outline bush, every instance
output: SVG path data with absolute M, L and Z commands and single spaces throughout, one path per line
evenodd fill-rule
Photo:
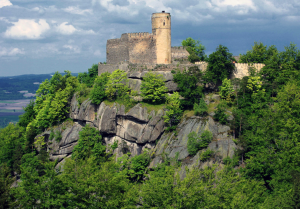
M 206 83 L 212 82 L 216 84 L 224 79 L 229 77 L 232 73 L 234 69 L 233 61 L 236 61 L 233 57 L 231 53 L 229 53 L 229 51 L 227 47 L 220 45 L 219 46 L 216 50 L 216 51 L 209 55 L 208 61 L 208 65 L 204 78 Z
M 164 75 L 156 74 L 151 72 L 147 72 L 143 78 L 143 80 L 141 86 L 141 95 L 145 101 L 152 103 L 162 103 L 165 99 L 166 92 L 168 91 L 167 87 L 165 85 L 165 80 L 163 76 Z
M 193 156 L 200 150 L 207 147 L 208 145 L 211 141 L 213 137 L 212 133 L 210 131 L 206 130 L 201 134 L 200 138 L 194 131 L 190 133 L 189 133 L 188 137 L 188 141 L 187 145 L 188 153 Z
M 92 87 L 93 84 L 95 79 L 98 75 L 98 66 L 97 64 L 93 64 L 91 68 L 88 69 L 88 73 L 84 72 L 85 73 L 78 73 L 78 80 L 80 83 L 84 83 L 85 84 L 89 87 Z
M 225 114 L 226 108 L 225 104 L 221 103 L 217 105 L 217 108 L 215 112 L 214 119 L 218 121 L 222 124 L 226 124 L 227 122 L 227 115 Z
M 60 131 L 58 129 L 55 133 L 55 136 L 54 137 L 57 142 L 60 142 L 62 139 L 62 135 Z
M 231 97 L 232 96 L 234 91 L 233 86 L 230 79 L 225 78 L 224 80 L 223 78 L 222 84 L 219 88 L 220 92 L 219 90 L 219 95 L 220 95 L 222 99 L 226 99 Z
M 95 159 L 100 160 L 105 156 L 105 152 L 106 148 L 102 143 L 102 137 L 99 133 L 96 128 L 91 127 L 87 124 L 79 133 L 79 138 L 78 143 L 74 148 L 72 156 L 73 159 L 82 159 L 82 160 L 86 159 L 90 157 L 95 157 Z
M 201 153 L 200 157 L 200 161 L 205 161 L 209 159 L 213 155 L 214 151 L 213 151 L 208 148 L 208 149 Z
M 100 76 L 96 77 L 93 88 L 91 92 L 90 99 L 91 99 L 93 103 L 98 105 L 103 101 L 105 100 L 106 96 L 105 91 L 105 87 L 107 84 L 110 74 L 111 73 L 106 72 L 104 74 L 103 72 Z
M 202 96 L 203 87 L 198 85 L 201 77 L 202 77 L 202 73 L 197 66 L 194 67 L 190 67 L 187 71 L 183 71 L 182 74 L 179 70 L 176 74 L 173 75 L 174 79 L 174 83 L 175 81 L 178 85 L 178 87 L 180 90 L 180 95 L 186 99 L 180 101 L 185 108 L 191 108 Z
M 107 81 L 105 93 L 109 100 L 113 100 L 117 98 L 120 98 L 130 92 L 130 88 L 128 86 L 127 72 L 117 69 L 112 74 L 108 76 L 108 81 Z
M 200 104 L 195 103 L 194 105 L 194 109 L 193 107 L 195 114 L 195 115 L 200 116 L 205 116 L 206 113 L 207 115 L 208 108 L 204 100 L 202 98 L 199 103 Z
M 164 117 L 165 120 L 163 121 L 166 123 L 167 127 L 166 131 L 175 130 L 177 125 L 180 121 L 182 117 L 183 112 L 180 105 L 180 100 L 179 98 L 180 96 L 178 92 L 175 92 L 174 94 L 168 97 L 167 98 L 167 104 L 166 106 L 168 110 L 166 113 L 166 115 Z

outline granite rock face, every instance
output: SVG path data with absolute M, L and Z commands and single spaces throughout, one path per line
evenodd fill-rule
M 116 140 L 121 147 L 114 151 L 120 155 L 128 151 L 133 155 L 140 154 L 144 147 L 153 147 L 153 143 L 160 138 L 164 131 L 165 125 L 163 118 L 165 113 L 162 109 L 156 113 L 153 111 L 149 113 L 147 109 L 140 104 L 137 105 L 130 109 L 128 113 L 125 113 L 125 106 L 123 105 L 115 104 L 110 107 L 103 102 L 98 106 L 94 105 L 88 100 L 84 101 L 78 109 L 78 107 L 76 98 L 72 98 L 71 106 L 70 117 L 80 124 L 85 124 L 90 123 L 99 130 L 106 144 L 113 144 Z
M 201 168 L 208 165 L 208 164 L 217 163 L 221 164 L 223 159 L 226 157 L 233 157 L 236 146 L 232 139 L 230 132 L 230 127 L 228 126 L 217 123 L 209 116 L 204 118 L 196 116 L 193 116 L 189 118 L 184 118 L 182 122 L 177 127 L 178 134 L 176 137 L 174 133 L 164 133 L 161 138 L 158 142 L 154 150 L 155 156 L 150 165 L 150 167 L 154 167 L 165 160 L 164 158 L 166 157 L 170 159 L 177 157 L 177 159 L 181 161 L 183 167 L 196 167 Z M 200 150 L 195 156 L 190 156 L 187 149 L 188 138 L 188 134 L 194 130 L 199 136 L 205 130 L 209 130 L 213 134 L 213 138 L 212 142 L 208 146 L 210 150 L 214 151 L 214 159 L 205 162 L 201 162 L 199 157 L 201 153 L 207 149 Z M 182 173 L 183 177 L 184 177 L 184 172 Z

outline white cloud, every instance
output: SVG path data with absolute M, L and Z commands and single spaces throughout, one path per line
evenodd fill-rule
M 83 10 L 78 7 L 79 6 L 73 7 L 75 6 L 71 6 L 69 7 L 68 7 L 62 10 L 64 10 L 64 11 L 69 13 L 81 15 L 85 15 L 87 12 L 87 14 L 91 14 L 94 12 L 90 9 L 85 9 Z
M 77 29 L 72 25 L 68 25 L 67 26 L 68 22 L 64 22 L 62 23 L 58 26 L 57 27 L 57 31 L 62 34 L 67 35 L 73 34 L 73 33 L 77 31 Z
M 11 48 L 9 49 L 0 47 L 0 57 L 3 56 L 15 56 L 19 54 L 24 54 L 24 50 L 23 49 L 15 48 Z
M 8 0 L 0 0 L 0 8 L 7 6 L 11 6 L 13 4 Z
M 63 48 L 68 49 L 73 52 L 76 53 L 80 53 L 81 51 L 79 47 L 78 46 L 70 45 L 64 45 Z
M 43 36 L 41 35 L 50 29 L 50 28 L 49 24 L 44 19 L 40 19 L 38 22 L 34 22 L 36 21 L 32 19 L 19 19 L 18 22 L 12 22 L 13 26 L 9 27 L 4 34 L 6 37 L 16 39 L 39 39 Z

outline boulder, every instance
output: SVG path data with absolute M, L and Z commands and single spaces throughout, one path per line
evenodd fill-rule
M 75 94 L 74 94 L 71 100 L 70 109 L 70 118 L 74 119 L 78 119 L 79 107 L 77 99 L 76 100 L 77 95 Z
M 110 108 L 109 106 L 103 105 L 101 104 L 99 108 L 100 109 L 102 109 L 99 111 L 99 115 L 97 114 L 98 119 L 99 117 L 99 122 L 98 126 L 99 131 L 103 134 L 116 134 L 117 132 L 117 124 L 116 120 L 117 110 L 118 112 L 116 105 Z M 104 103 L 103 101 L 102 103 Z
M 78 117 L 77 119 L 79 120 L 93 122 L 96 120 L 97 105 L 94 104 L 90 101 L 92 100 L 85 100 L 81 105 L 79 111 Z
M 126 115 L 126 118 L 130 119 L 130 120 L 139 122 L 140 123 L 147 123 L 149 121 L 149 117 L 147 112 L 147 108 L 145 107 L 143 108 L 139 102 L 137 105 L 136 105 L 131 109 L 130 110 Z

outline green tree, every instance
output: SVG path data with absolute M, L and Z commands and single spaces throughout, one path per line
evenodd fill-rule
M 274 54 L 278 53 L 278 51 L 276 47 L 274 45 L 270 46 L 267 49 L 267 46 L 260 42 L 254 42 L 254 46 L 252 46 L 252 49 L 245 54 L 240 56 L 240 58 L 239 62 L 242 63 L 266 63 Z
M 174 81 L 178 84 L 179 92 L 180 95 L 186 99 L 182 100 L 181 99 L 181 103 L 184 108 L 190 108 L 196 103 L 200 100 L 203 94 L 203 87 L 199 83 L 202 76 L 202 73 L 197 66 L 193 67 L 190 67 L 187 71 L 185 70 L 182 72 L 178 71 L 173 75 Z
M 212 133 L 210 131 L 206 130 L 199 136 L 194 131 L 188 134 L 188 140 L 187 147 L 189 154 L 193 156 L 200 150 L 204 148 L 207 148 L 208 145 L 211 141 L 213 137 Z
M 164 122 L 165 122 L 167 126 L 167 130 L 175 130 L 177 125 L 180 121 L 182 117 L 183 113 L 180 103 L 180 96 L 178 92 L 176 92 L 172 95 L 167 97 L 167 103 L 166 107 L 168 110 L 164 116 Z
M 194 106 L 193 110 L 194 110 L 195 115 L 200 116 L 205 116 L 206 113 L 207 115 L 208 108 L 204 100 L 203 101 L 203 97 L 202 100 L 201 98 L 199 104 L 195 103 Z
M 230 79 L 225 78 L 222 82 L 222 84 L 219 88 L 219 95 L 223 98 L 221 99 L 225 99 L 232 96 L 233 96 L 234 91 L 233 86 Z
M 189 53 L 188 60 L 193 63 L 197 62 L 198 61 L 202 61 L 206 60 L 207 57 L 204 52 L 205 48 L 201 43 L 199 40 L 195 40 L 190 37 L 186 38 L 188 39 L 182 41 L 182 46 L 186 47 L 186 49 Z
M 91 68 L 88 69 L 88 73 L 84 72 L 85 73 L 79 73 L 78 75 L 78 79 L 80 83 L 85 83 L 88 87 L 92 87 L 92 86 L 94 83 L 95 78 L 98 76 L 98 66 L 97 64 L 93 64 Z
M 113 99 L 120 98 L 124 96 L 129 93 L 130 89 L 128 86 L 127 72 L 117 69 L 110 75 L 107 83 L 105 92 L 108 98 L 108 99 L 113 100 Z
M 93 103 L 98 104 L 105 100 L 106 96 L 105 91 L 105 87 L 107 84 L 109 77 L 110 73 L 106 72 L 107 73 L 103 73 L 95 79 L 93 89 L 92 88 L 90 99 L 91 99 Z
M 219 83 L 220 82 L 231 75 L 234 69 L 233 61 L 236 61 L 233 57 L 228 48 L 224 46 L 220 45 L 219 46 L 216 50 L 216 51 L 209 55 L 208 62 L 208 66 L 204 76 L 204 81 L 207 82 Z
M 87 125 L 79 132 L 79 138 L 78 143 L 74 148 L 72 156 L 73 159 L 79 159 L 84 160 L 93 156 L 99 162 L 104 160 L 106 148 L 102 143 L 102 137 L 96 129 Z
M 31 100 L 29 104 L 24 108 L 23 108 L 25 112 L 25 113 L 19 116 L 19 120 L 18 124 L 23 127 L 27 127 L 28 124 L 32 121 L 33 121 L 36 115 L 35 111 L 34 110 L 34 106 L 35 104 L 33 100 Z
M 143 98 L 145 100 L 151 103 L 162 103 L 165 99 L 166 92 L 168 91 L 167 87 L 165 85 L 165 80 L 162 74 L 156 74 L 152 72 L 147 72 L 143 78 L 141 86 L 141 95 Z

